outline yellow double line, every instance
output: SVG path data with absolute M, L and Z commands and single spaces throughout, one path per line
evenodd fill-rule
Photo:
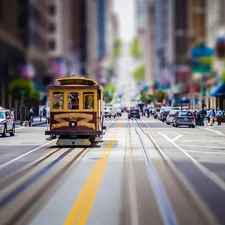
M 111 140 L 108 141 L 106 146 L 100 157 L 96 163 L 86 182 L 83 187 L 68 216 L 64 223 L 64 225 L 81 225 L 85 224 L 88 218 L 91 209 L 93 204 L 98 190 L 102 179 L 103 178 L 104 172 L 109 155 L 113 147 L 114 141 L 115 143 L 116 134 L 112 135 Z

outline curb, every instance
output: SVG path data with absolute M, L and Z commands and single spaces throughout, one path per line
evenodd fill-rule
M 40 125 L 45 124 L 47 124 L 47 122 L 40 122 L 36 123 L 33 123 L 31 126 L 31 127 Z

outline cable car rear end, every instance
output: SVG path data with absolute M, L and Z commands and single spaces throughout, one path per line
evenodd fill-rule
M 49 85 L 50 109 L 50 129 L 45 132 L 46 135 L 50 135 L 53 137 L 58 137 L 57 144 L 59 146 L 84 146 L 89 145 L 98 137 L 103 133 L 103 112 L 104 108 L 103 95 L 103 89 L 95 80 L 87 78 L 81 77 L 69 77 L 65 78 L 60 78 L 56 80 L 56 84 Z

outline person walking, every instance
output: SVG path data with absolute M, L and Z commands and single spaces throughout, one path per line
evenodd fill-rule
M 29 127 L 30 127 L 34 116 L 34 112 L 32 108 L 31 108 L 28 115 Z
M 215 114 L 214 110 L 212 107 L 209 113 L 210 121 L 210 126 L 212 126 L 214 122 Z
M 223 113 L 222 110 L 218 109 L 220 108 L 218 106 L 216 113 L 217 120 L 218 124 L 218 126 L 221 125 L 222 117 Z

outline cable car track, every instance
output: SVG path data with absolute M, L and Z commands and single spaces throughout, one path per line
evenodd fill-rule
M 171 160 L 154 140 L 144 129 L 141 124 L 138 120 L 132 120 L 132 124 L 136 134 L 140 142 L 141 148 L 145 159 L 146 167 L 148 174 L 149 180 L 153 189 L 164 224 L 170 225 L 178 225 L 180 221 L 180 215 L 175 212 L 180 211 L 174 208 L 174 204 L 171 204 L 171 198 L 168 197 L 169 194 L 166 191 L 165 185 L 160 178 L 160 172 L 159 175 L 154 162 L 151 159 L 149 152 L 146 147 L 145 142 L 143 138 L 143 134 L 147 136 L 149 141 L 153 144 L 154 148 L 159 154 L 162 160 L 168 169 L 168 174 L 170 174 L 172 179 L 176 181 L 178 187 L 186 198 L 191 203 L 189 203 L 193 208 L 193 212 L 196 212 L 196 215 L 200 215 L 204 223 L 202 224 L 218 224 L 217 220 L 201 199 L 199 198 L 197 194 L 181 173 L 175 166 Z M 182 202 L 182 206 L 184 205 Z
M 62 168 L 43 184 L 42 187 L 35 191 L 32 197 L 28 199 L 24 205 L 15 210 L 15 213 L 11 212 L 9 217 L 5 221 L 1 219 L 2 225 L 12 225 L 18 223 L 14 221 L 21 221 L 21 215 L 28 215 L 30 210 L 30 205 L 38 204 L 43 197 L 41 196 L 45 195 L 46 196 L 49 191 L 53 189 L 57 182 L 65 177 L 67 173 L 69 168 L 74 167 L 95 145 L 90 146 L 82 148 L 73 147 L 69 148 L 57 148 L 33 162 L 29 164 L 17 171 L 0 181 L 0 216 L 2 219 L 2 212 L 7 209 L 8 206 L 27 191 L 33 183 L 38 183 L 42 177 L 41 172 L 45 174 L 47 170 L 55 170 L 54 168 L 64 156 L 70 156 L 76 149 L 77 153 L 70 161 L 65 163 Z M 110 124 L 105 131 L 104 134 L 116 123 L 117 119 L 118 118 L 111 120 Z M 54 161 L 57 164 L 53 165 Z

